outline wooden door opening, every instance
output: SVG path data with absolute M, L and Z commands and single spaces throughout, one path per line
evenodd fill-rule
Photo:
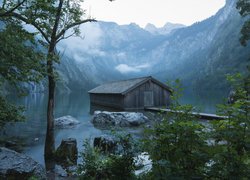
M 144 94 L 144 107 L 151 107 L 154 105 L 153 101 L 154 103 L 153 95 L 153 91 L 145 91 Z

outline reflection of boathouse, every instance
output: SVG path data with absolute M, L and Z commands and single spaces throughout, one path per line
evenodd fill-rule
M 113 108 L 121 110 L 125 110 L 144 109 L 144 107 L 154 107 L 165 106 L 169 104 L 170 98 L 171 88 L 150 76 L 151 77 L 146 77 L 138 78 L 107 83 L 99 86 L 89 91 L 90 97 L 90 102 L 92 107 L 96 105 L 103 106 Z

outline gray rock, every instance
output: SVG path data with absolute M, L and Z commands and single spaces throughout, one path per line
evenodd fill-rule
M 236 91 L 234 90 L 230 90 L 228 97 L 228 104 L 232 104 L 236 102 L 235 101 L 237 100 L 236 94 Z
M 63 163 L 63 165 L 76 164 L 77 162 L 78 151 L 77 148 L 77 142 L 75 138 L 67 138 L 69 139 L 64 139 L 62 140 L 60 145 L 57 149 L 55 154 L 56 156 L 56 160 L 59 162 Z
M 68 175 L 65 169 L 63 169 L 60 165 L 56 165 L 55 168 L 55 173 L 60 177 L 67 177 Z
M 0 179 L 4 178 L 5 179 L 27 179 L 31 177 L 36 177 L 39 179 L 46 179 L 46 172 L 44 168 L 39 164 L 31 158 L 25 155 L 9 149 L 1 147 L 0 150 Z
M 139 175 L 146 174 L 151 171 L 152 167 L 152 160 L 151 160 L 149 155 L 147 154 L 149 153 L 144 152 L 140 154 L 136 157 L 134 157 L 134 162 L 137 169 L 134 173 L 138 176 Z
M 69 115 L 65 116 L 63 116 L 55 119 L 55 127 L 60 128 L 71 128 L 75 126 L 80 123 L 78 120 L 73 117 Z
M 118 140 L 111 136 L 105 135 L 101 135 L 103 136 L 97 137 L 94 138 L 94 142 L 93 143 L 94 147 L 98 147 L 101 151 L 108 152 L 114 152 L 117 148 Z
M 104 111 L 104 112 L 97 111 L 99 112 L 95 112 L 92 121 L 94 124 L 107 125 L 115 125 L 115 121 L 114 116 L 111 115 L 113 114 Z
M 12 140 L 7 140 L 4 145 L 4 147 L 8 148 L 9 149 L 13 150 L 17 152 L 21 152 L 22 151 L 24 147 L 24 143 L 22 142 L 20 142 L 16 140 L 10 141 Z
M 101 125 L 112 125 L 116 126 L 127 127 L 132 126 L 130 127 L 142 125 L 148 121 L 148 118 L 141 113 L 135 112 L 115 112 L 99 111 L 95 111 L 94 115 L 92 119 L 92 123 L 94 124 Z

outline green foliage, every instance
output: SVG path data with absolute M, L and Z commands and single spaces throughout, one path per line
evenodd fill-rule
M 193 107 L 189 105 L 182 106 L 175 102 L 171 107 L 172 111 L 177 111 L 180 113 L 172 112 L 168 112 L 163 120 L 155 125 L 152 129 L 148 129 L 146 132 L 146 137 L 144 141 L 145 150 L 149 153 L 151 158 L 153 162 L 153 168 L 151 173 L 148 177 L 159 179 L 181 179 L 204 178 L 204 167 L 205 163 L 209 160 L 208 154 L 206 153 L 207 145 L 205 141 L 206 135 L 203 131 L 204 127 L 191 113 L 193 111 Z M 177 93 L 180 86 L 180 82 L 176 80 Z M 176 101 L 179 95 L 174 98 Z
M 171 95 L 170 96 L 171 102 L 171 106 L 174 107 L 176 107 L 181 104 L 179 104 L 179 100 L 182 96 L 182 94 L 183 90 L 181 82 L 179 79 L 176 79 L 174 83 L 170 82 L 166 83 L 169 84 L 170 84 L 170 85 L 173 89 L 173 91 Z
M 118 146 L 120 146 L 120 150 L 116 153 L 103 153 L 100 149 L 92 147 L 86 140 L 84 147 L 86 148 L 82 154 L 83 160 L 83 164 L 79 165 L 78 174 L 79 172 L 80 179 L 115 179 L 113 180 L 120 179 L 128 180 L 136 178 L 132 171 L 136 168 L 135 167 L 133 159 L 134 154 L 133 149 L 133 142 L 130 135 L 123 136 L 119 136 Z
M 4 98 L 0 96 L 0 129 L 6 124 L 4 123 L 10 122 L 14 122 L 22 120 L 24 120 L 24 116 L 22 114 L 23 108 L 18 108 L 13 105 L 9 104 Z
M 81 7 L 81 3 L 83 3 L 83 0 L 53 0 L 49 1 L 39 0 L 34 1 L 32 0 L 26 0 L 26 2 L 19 6 L 16 11 L 7 14 L 6 17 L 12 17 L 22 21 L 33 26 L 38 32 L 42 37 L 41 41 L 44 46 L 49 50 L 48 56 L 53 56 L 56 50 L 55 47 L 57 43 L 61 40 L 72 36 L 73 35 L 79 35 L 80 31 L 79 30 L 79 25 L 89 21 L 94 21 L 91 19 L 82 19 L 85 12 Z M 11 10 L 18 1 L 6 0 L 2 9 L 3 13 L 4 12 Z M 64 34 L 71 28 L 71 34 Z M 52 60 L 57 60 L 57 58 L 48 58 Z
M 82 0 L 51 0 L 47 1 L 41 0 L 27 0 L 19 6 L 14 10 L 11 10 L 21 1 L 17 0 L 6 0 L 0 3 L 1 7 L 0 13 L 5 14 L 3 17 L 6 18 L 11 18 L 25 23 L 32 26 L 37 32 L 40 36 L 39 41 L 47 51 L 46 58 L 46 69 L 48 80 L 48 102 L 49 100 L 47 111 L 47 129 L 51 131 L 54 127 L 54 106 L 56 82 L 57 75 L 54 64 L 59 62 L 59 52 L 57 52 L 56 47 L 57 43 L 63 39 L 69 38 L 74 35 L 79 35 L 79 26 L 84 23 L 94 21 L 93 19 L 82 19 L 84 12 L 81 7 Z M 52 155 L 54 150 L 54 141 L 50 141 L 52 137 L 46 136 L 46 140 L 45 147 L 45 156 L 48 157 Z M 69 30 L 68 34 L 65 33 Z
M 148 151 L 153 162 L 153 168 L 150 174 L 145 178 L 152 179 L 191 179 L 196 178 L 211 179 L 250 179 L 250 122 L 249 113 L 250 105 L 248 88 L 245 84 L 249 84 L 249 76 L 243 77 L 239 74 L 232 76 L 228 76 L 228 79 L 231 83 L 236 93 L 235 94 L 236 101 L 232 104 L 223 104 L 218 106 L 218 114 L 229 117 L 225 120 L 213 121 L 207 126 L 203 125 L 189 113 L 193 110 L 191 106 L 181 106 L 176 103 L 171 107 L 176 111 L 177 109 L 179 113 L 167 113 L 165 119 L 154 126 L 154 128 L 147 130 L 147 135 L 145 141 L 146 152 Z
M 249 79 L 245 79 L 239 74 L 237 74 L 233 76 L 228 76 L 228 80 L 232 83 L 235 91 L 235 97 L 236 101 L 234 103 L 230 104 L 219 105 L 218 109 L 218 113 L 228 116 L 228 119 L 224 121 L 214 121 L 213 126 L 214 130 L 211 136 L 215 141 L 214 147 L 215 146 L 212 159 L 213 163 L 211 167 L 211 172 L 210 176 L 217 178 L 230 178 L 235 179 L 250 178 L 250 157 L 250 116 L 249 118 L 250 107 L 249 94 L 248 94 L 244 85 L 246 81 L 249 81 Z
M 22 82 L 37 82 L 43 78 L 45 73 L 45 64 L 43 55 L 38 48 L 39 44 L 35 41 L 34 34 L 30 33 L 23 29 L 19 21 L 13 20 L 14 19 L 0 17 L 1 24 L 0 33 L 0 64 L 1 62 L 0 71 L 0 90 L 1 92 L 2 85 L 6 83 L 14 87 L 16 91 L 20 94 L 24 94 L 24 90 L 20 84 Z M 22 111 L 23 109 L 14 106 L 8 103 L 0 93 L 0 100 L 1 98 L 0 107 L 0 128 L 7 122 L 14 122 L 18 120 L 23 120 Z
M 182 178 L 187 179 L 196 178 L 200 178 L 204 177 L 204 164 L 208 161 L 208 157 L 206 153 L 206 148 L 207 146 L 203 139 L 201 132 L 202 126 L 195 121 L 188 120 L 187 122 L 175 120 L 175 121 L 171 123 L 165 118 L 159 125 L 155 126 L 153 130 L 150 132 L 151 138 L 148 142 L 148 138 L 145 143 L 146 149 L 149 153 L 151 158 L 153 161 L 153 167 L 151 176 L 161 179 L 165 177 L 168 178 Z
M 43 78 L 45 70 L 44 67 L 44 61 L 43 54 L 36 49 L 38 45 L 34 39 L 34 35 L 24 30 L 18 22 L 6 22 L 4 28 L 0 32 L 0 42 L 1 40 L 0 49 L 0 60 L 1 64 L 0 71 L 0 77 L 1 81 L 6 81 L 13 85 L 17 87 L 19 82 L 37 82 Z
M 147 173 L 137 177 L 129 176 L 134 169 L 132 158 L 134 156 L 132 147 L 130 138 L 125 138 L 125 151 L 119 152 L 126 156 L 110 154 L 111 155 L 103 154 L 97 149 L 91 147 L 87 143 L 85 152 L 83 153 L 84 163 L 80 168 L 80 172 L 84 174 L 80 177 L 84 178 L 97 179 L 101 177 L 105 179 L 120 179 L 125 176 L 136 179 L 250 179 L 250 119 L 249 112 L 250 108 L 249 93 L 249 75 L 244 77 L 239 74 L 232 76 L 228 76 L 228 81 L 230 81 L 236 93 L 235 94 L 236 101 L 232 104 L 226 104 L 218 105 L 218 114 L 229 117 L 223 120 L 216 120 L 204 123 L 192 115 L 193 107 L 189 105 L 180 105 L 177 101 L 179 95 L 176 96 L 171 107 L 173 111 L 166 114 L 164 119 L 155 123 L 153 127 L 145 130 L 145 135 L 143 139 L 143 144 L 138 151 L 143 152 L 148 152 L 152 161 L 152 169 Z M 179 92 L 181 85 L 177 79 L 175 88 L 177 88 L 175 92 Z M 129 170 L 124 167 L 130 167 Z

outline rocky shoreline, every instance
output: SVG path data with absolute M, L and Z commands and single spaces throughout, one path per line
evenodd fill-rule
M 62 159 L 68 159 L 72 162 L 76 162 L 77 152 L 76 145 L 77 143 L 75 139 L 70 138 L 62 140 L 62 144 L 57 148 L 55 155 L 56 156 L 55 161 L 57 161 L 54 170 L 46 172 L 45 168 L 30 157 L 20 152 L 16 152 L 15 149 L 10 146 L 9 149 L 6 147 L 0 147 L 0 179 L 17 178 L 28 179 L 33 177 L 37 177 L 39 179 L 46 179 L 52 177 L 56 177 L 60 179 L 63 179 L 69 176 L 68 171 L 66 166 L 66 168 L 60 163 L 65 161 L 59 161 Z M 91 120 L 95 127 L 99 125 L 107 127 L 111 125 L 111 126 L 129 128 L 134 128 L 150 124 L 155 117 L 159 116 L 154 113 L 148 112 L 140 113 L 142 112 L 118 112 L 96 111 L 93 116 Z M 80 122 L 72 116 L 67 115 L 55 119 L 55 128 L 60 129 L 68 129 L 76 127 Z M 112 139 L 110 140 L 106 135 L 99 137 L 95 137 L 94 140 L 93 146 L 102 147 L 107 147 L 107 142 L 110 147 L 108 146 L 111 149 L 115 147 L 116 142 Z M 76 171 L 77 167 L 75 164 L 73 171 Z M 65 144 L 69 144 L 71 146 L 64 147 Z M 75 175 L 70 177 L 76 177 L 76 173 Z M 7 144 L 3 144 L 4 146 Z
M 12 150 L 8 149 L 4 147 L 0 147 L 0 180 L 1 178 L 8 179 L 13 179 L 17 178 L 22 179 L 27 179 L 33 177 L 43 180 L 44 179 L 46 179 L 46 172 L 43 166 L 38 163 L 31 158 L 25 155 Z

